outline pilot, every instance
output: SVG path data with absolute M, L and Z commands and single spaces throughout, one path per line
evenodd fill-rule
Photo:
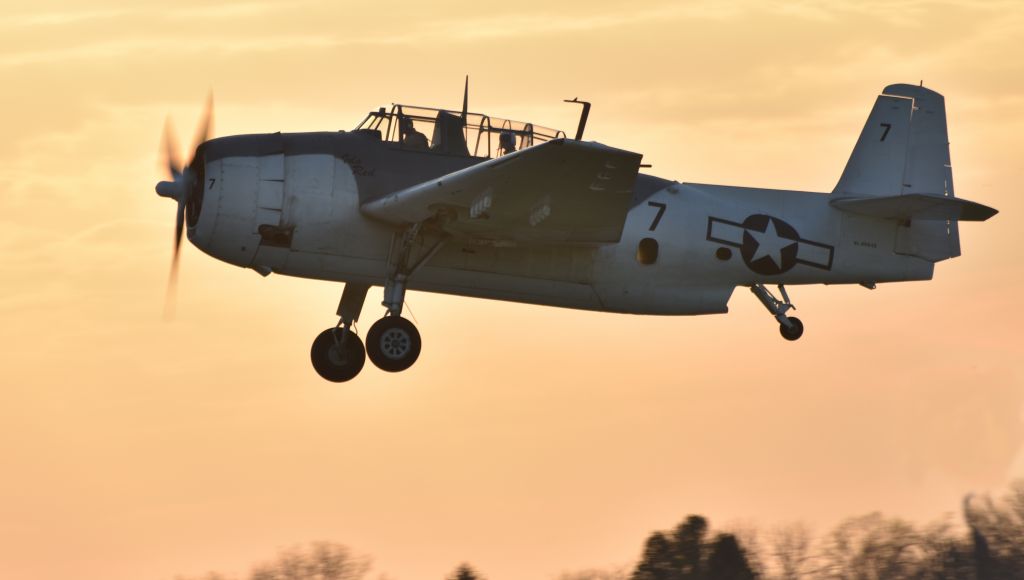
M 515 135 L 510 131 L 502 131 L 499 135 L 499 141 L 498 150 L 499 156 L 514 152 L 516 150 L 515 141 Z
M 402 136 L 401 142 L 404 148 L 425 151 L 429 149 L 428 141 L 424 134 L 417 131 L 414 126 L 412 119 L 404 116 L 399 118 L 400 132 Z

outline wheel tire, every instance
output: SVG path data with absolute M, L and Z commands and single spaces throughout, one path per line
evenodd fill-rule
M 359 374 L 365 364 L 366 352 L 361 339 L 353 332 L 347 332 L 342 339 L 342 328 L 329 328 L 318 335 L 311 346 L 311 359 L 313 367 L 322 378 L 334 382 L 344 382 L 352 379 Z M 340 345 L 335 340 L 335 334 L 342 341 Z
M 389 372 L 399 372 L 411 367 L 416 361 L 421 351 L 421 337 L 415 326 L 408 320 L 398 316 L 388 316 L 376 322 L 369 330 L 367 334 L 367 354 L 372 362 L 380 369 Z
M 789 320 L 793 326 L 789 327 L 780 323 L 780 333 L 786 340 L 793 341 L 797 340 L 802 336 L 804 329 L 802 322 L 797 317 L 789 317 Z

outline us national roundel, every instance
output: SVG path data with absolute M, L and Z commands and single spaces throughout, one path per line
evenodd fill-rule
M 777 275 L 788 271 L 796 265 L 800 239 L 798 232 L 789 224 L 778 218 L 762 214 L 755 214 L 746 218 L 742 224 L 744 230 L 740 253 L 745 264 L 754 272 L 764 275 Z
M 708 216 L 707 240 L 717 245 L 737 248 L 745 266 L 754 272 L 763 276 L 773 276 L 787 272 L 799 264 L 824 270 L 831 270 L 835 247 L 824 243 L 801 238 L 796 229 L 788 223 L 776 217 L 763 214 L 753 214 L 738 222 L 712 216 Z

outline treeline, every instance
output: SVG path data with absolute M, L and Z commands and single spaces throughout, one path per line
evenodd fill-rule
M 713 531 L 706 517 L 691 514 L 672 530 L 653 532 L 646 540 L 638 563 L 618 569 L 565 572 L 557 580 L 1024 580 L 1024 480 L 1017 482 L 1006 496 L 996 500 L 986 496 L 964 498 L 960 519 L 918 525 L 876 513 L 848 519 L 824 535 L 815 537 L 805 525 L 793 524 L 762 533 L 752 529 Z M 317 543 L 284 551 L 274 560 L 255 567 L 246 580 L 364 580 L 370 572 L 370 559 L 355 555 L 339 544 Z M 483 576 L 466 563 L 457 567 L 445 580 L 484 580 Z M 202 580 L 233 580 L 227 576 L 211 573 Z

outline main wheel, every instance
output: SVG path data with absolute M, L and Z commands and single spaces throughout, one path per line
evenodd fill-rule
M 802 335 L 804 330 L 802 322 L 797 317 L 789 317 L 788 319 L 792 325 L 789 327 L 780 323 L 780 333 L 786 340 L 793 341 L 799 339 Z
M 360 373 L 365 363 L 366 353 L 362 341 L 353 331 L 345 332 L 340 328 L 331 328 L 321 332 L 314 341 L 311 350 L 311 360 L 314 368 L 319 375 L 328 381 L 337 382 L 344 382 L 350 380 Z
M 367 354 L 372 362 L 382 370 L 390 372 L 398 372 L 409 368 L 418 358 L 421 348 L 421 338 L 415 326 L 408 320 L 398 316 L 388 316 L 378 321 L 372 325 L 367 334 Z

